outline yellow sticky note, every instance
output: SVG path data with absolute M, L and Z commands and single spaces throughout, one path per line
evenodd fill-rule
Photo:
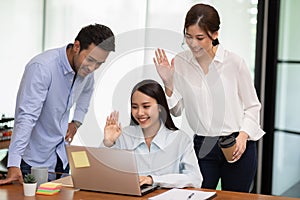
M 90 164 L 87 156 L 86 151 L 79 151 L 75 152 L 71 152 L 75 168 L 88 167 L 90 167 Z

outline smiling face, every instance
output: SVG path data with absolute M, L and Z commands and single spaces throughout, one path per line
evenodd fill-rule
M 107 58 L 109 54 L 109 51 L 106 51 L 101 48 L 96 46 L 92 43 L 93 44 L 90 44 L 88 48 L 78 52 L 78 53 L 74 55 L 73 60 L 74 65 L 78 75 L 82 77 L 84 77 L 91 73 L 100 67 L 101 64 L 104 63 Z M 76 47 L 80 49 L 80 45 L 78 41 L 77 40 L 74 44 L 75 49 Z
M 211 38 L 217 38 L 218 34 L 218 32 L 212 33 L 210 38 L 205 32 L 196 24 L 187 27 L 185 35 L 186 42 L 193 54 L 196 58 L 201 56 L 206 53 L 210 53 L 212 50 L 213 45 L 212 44 L 212 40 Z
M 132 115 L 134 118 L 136 120 L 143 130 L 145 129 L 149 130 L 153 133 L 156 134 L 160 127 L 160 124 L 159 107 L 157 103 L 156 99 L 153 98 L 137 90 L 133 94 L 131 100 L 131 111 Z

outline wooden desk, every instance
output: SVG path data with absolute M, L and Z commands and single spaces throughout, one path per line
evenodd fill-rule
M 157 190 L 153 192 L 142 197 L 138 197 L 119 195 L 103 193 L 98 192 L 78 191 L 71 188 L 63 188 L 60 193 L 52 196 L 38 195 L 34 197 L 25 197 L 23 194 L 23 188 L 21 184 L 16 183 L 9 185 L 4 185 L 0 186 L 0 199 L 3 200 L 63 200 L 95 200 L 93 199 L 102 200 L 147 200 L 148 198 L 163 192 L 167 190 L 163 189 Z M 255 194 L 243 193 L 224 191 L 220 191 L 216 190 L 217 195 L 212 200 L 299 200 L 299 198 L 294 198 L 280 197 L 264 195 Z M 200 189 L 203 191 L 215 191 L 213 190 Z

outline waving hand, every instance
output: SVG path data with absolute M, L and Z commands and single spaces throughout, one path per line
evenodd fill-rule
M 166 89 L 170 90 L 170 91 L 172 95 L 173 85 L 173 79 L 175 70 L 174 69 L 174 57 L 171 61 L 171 65 L 169 62 L 164 50 L 162 49 L 157 49 L 155 52 L 155 58 L 153 58 L 154 64 L 155 62 L 156 69 L 164 84 L 166 88 Z
M 120 136 L 122 131 L 121 125 L 118 121 L 119 115 L 119 113 L 115 111 L 111 113 L 110 116 L 107 117 L 106 124 L 104 130 L 104 138 L 103 142 L 105 146 L 109 147 L 113 146 L 118 137 Z

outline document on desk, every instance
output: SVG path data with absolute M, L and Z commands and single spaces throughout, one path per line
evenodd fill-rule
M 69 187 L 74 187 L 72 178 L 71 176 L 67 176 L 56 180 L 54 180 L 50 182 L 57 183 L 62 183 L 62 186 Z
M 169 190 L 161 194 L 148 198 L 148 200 L 204 200 L 208 199 L 216 194 L 216 192 L 206 192 L 197 190 L 193 190 L 181 189 L 174 188 L 174 189 Z

